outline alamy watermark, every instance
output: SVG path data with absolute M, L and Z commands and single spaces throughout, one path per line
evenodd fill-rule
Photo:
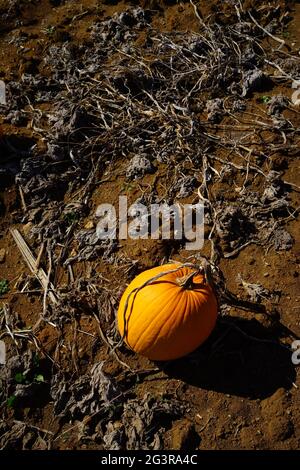
M 147 206 L 141 203 L 134 203 L 128 207 L 128 201 L 126 196 L 120 196 L 119 201 L 118 210 L 111 204 L 103 204 L 99 205 L 96 211 L 96 217 L 99 218 L 96 230 L 97 237 L 101 240 L 111 239 L 112 240 L 137 239 L 170 240 L 172 239 L 184 241 L 186 250 L 198 250 L 202 248 L 204 244 L 204 207 L 202 203 L 194 204 L 151 204 Z
M 6 349 L 4 341 L 0 341 L 0 365 L 5 365 L 6 361 Z
M 292 348 L 294 351 L 292 354 L 292 363 L 295 365 L 299 365 L 300 363 L 300 340 L 295 340 L 292 344 Z

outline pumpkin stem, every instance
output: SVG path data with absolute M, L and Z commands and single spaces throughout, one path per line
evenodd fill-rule
M 194 287 L 193 277 L 198 274 L 200 270 L 199 269 L 187 275 L 180 278 L 177 278 L 176 281 L 178 285 L 179 286 L 184 288 L 185 289 L 193 289 Z

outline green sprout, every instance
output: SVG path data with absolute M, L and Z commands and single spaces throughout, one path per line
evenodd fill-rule
M 4 279 L 0 280 L 0 296 L 4 295 L 5 294 L 9 291 L 9 283 L 7 279 Z
M 27 383 L 26 382 L 27 380 L 25 374 L 21 373 L 16 373 L 14 378 L 16 383 L 21 384 Z
M 54 33 L 56 29 L 57 28 L 53 25 L 50 25 L 45 28 L 41 30 L 44 34 L 48 36 L 52 36 Z
M 121 189 L 121 192 L 130 192 L 136 189 L 135 185 L 131 183 L 124 183 Z
M 266 95 L 263 96 L 259 98 L 260 102 L 265 103 L 263 104 L 268 104 L 270 102 L 271 98 L 270 96 Z
M 14 408 L 15 404 L 16 406 L 17 397 L 15 395 L 11 395 L 7 400 L 7 407 L 10 408 Z
M 65 214 L 64 215 L 63 217 L 68 226 L 70 226 L 76 223 L 79 219 L 78 214 L 75 212 L 69 212 Z
M 36 374 L 34 378 L 35 382 L 41 383 L 45 382 L 44 376 L 41 374 Z

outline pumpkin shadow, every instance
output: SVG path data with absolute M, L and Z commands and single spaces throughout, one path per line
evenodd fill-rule
M 192 354 L 180 359 L 159 365 L 169 377 L 179 379 L 188 384 L 207 390 L 254 399 L 263 399 L 272 395 L 280 386 L 290 390 L 296 377 L 295 367 L 292 362 L 292 351 L 279 344 L 280 336 L 280 331 L 275 332 L 265 327 L 255 319 L 247 320 L 237 317 L 222 317 L 218 322 L 214 331 L 208 340 Z

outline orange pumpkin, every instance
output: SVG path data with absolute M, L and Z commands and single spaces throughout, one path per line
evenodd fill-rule
M 132 350 L 153 360 L 172 360 L 183 356 L 193 351 L 207 339 L 215 326 L 217 315 L 217 301 L 212 289 L 205 281 L 204 274 L 196 273 L 195 268 L 186 267 L 176 264 L 167 264 L 146 271 L 138 275 L 129 285 L 122 296 L 118 311 L 118 325 L 119 331 L 125 342 Z

